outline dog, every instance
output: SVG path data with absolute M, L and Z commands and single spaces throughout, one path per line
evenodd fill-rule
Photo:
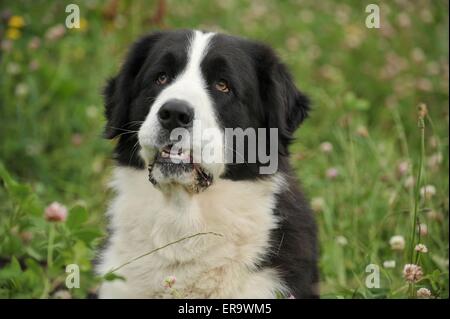
M 194 30 L 156 31 L 143 37 L 132 46 L 117 76 L 109 80 L 104 90 L 106 123 L 105 137 L 116 140 L 114 155 L 116 163 L 111 183 L 115 195 L 107 211 L 109 222 L 109 238 L 100 253 L 96 270 L 98 274 L 105 275 L 112 271 L 123 278 L 102 283 L 99 289 L 99 298 L 318 298 L 317 237 L 313 214 L 289 164 L 288 147 L 298 126 L 308 116 L 309 99 L 297 89 L 289 72 L 271 48 L 264 44 L 229 35 Z M 278 146 L 272 157 L 277 165 L 273 172 L 262 174 L 262 168 L 267 167 L 260 154 L 252 161 L 224 139 L 224 128 L 246 129 L 276 129 L 277 137 L 269 142 Z M 186 133 L 191 133 L 196 122 L 201 124 L 200 134 L 209 129 L 220 133 L 183 141 L 175 152 L 171 131 L 182 129 L 177 141 Z M 230 148 L 234 161 L 203 161 L 205 145 L 214 146 L 215 158 L 222 159 Z M 267 131 L 255 139 L 267 144 Z M 252 146 L 246 138 L 244 146 Z

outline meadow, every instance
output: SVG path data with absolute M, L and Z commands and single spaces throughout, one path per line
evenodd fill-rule
M 320 289 L 322 298 L 449 298 L 449 236 L 449 94 L 448 1 L 380 1 L 381 28 L 367 28 L 365 7 L 374 1 L 297 1 L 204 0 L 130 1 L 6 1 L 0 5 L 0 298 L 85 298 L 93 295 L 100 280 L 121 280 L 116 278 L 96 278 L 92 272 L 92 260 L 105 235 L 105 209 L 112 192 L 107 187 L 113 163 L 111 154 L 115 142 L 102 139 L 104 120 L 101 91 L 106 79 L 117 72 L 128 47 L 139 36 L 157 29 L 192 28 L 226 32 L 262 41 L 273 46 L 292 72 L 300 89 L 311 97 L 313 108 L 310 117 L 297 132 L 291 151 L 292 162 L 315 211 L 320 233 Z M 65 6 L 70 3 L 79 4 L 81 16 L 80 29 L 65 28 Z M 67 264 L 78 264 L 81 272 L 80 288 L 68 289 L 65 284 Z M 380 274 L 380 285 L 370 276 L 374 271 Z

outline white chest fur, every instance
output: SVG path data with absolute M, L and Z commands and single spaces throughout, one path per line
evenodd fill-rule
M 112 232 L 109 243 L 102 255 L 98 271 L 102 274 L 138 256 L 187 236 L 202 232 L 216 232 L 223 236 L 204 235 L 185 240 L 137 260 L 116 271 L 127 280 L 121 281 L 106 282 L 100 287 L 99 298 L 172 298 L 174 291 L 163 287 L 163 280 L 168 276 L 175 276 L 177 280 L 174 287 L 177 296 L 184 298 L 274 298 L 276 291 L 286 291 L 275 269 L 257 269 L 256 265 L 269 250 L 270 231 L 277 226 L 277 221 L 272 212 L 275 202 L 275 194 L 281 190 L 282 178 L 278 177 L 266 181 L 242 182 L 235 182 L 224 180 L 217 181 L 205 191 L 196 195 L 190 195 L 180 190 L 167 195 L 154 188 L 147 180 L 146 171 L 127 168 L 116 168 L 112 184 L 117 194 L 108 211 Z

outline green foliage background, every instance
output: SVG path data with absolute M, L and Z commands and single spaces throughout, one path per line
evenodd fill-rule
M 194 28 L 227 32 L 263 41 L 274 47 L 291 70 L 299 87 L 311 97 L 313 108 L 311 116 L 297 133 L 297 139 L 292 148 L 292 162 L 317 212 L 321 244 L 321 295 L 325 298 L 402 298 L 414 295 L 402 276 L 403 265 L 408 262 L 414 192 L 408 183 L 417 173 L 420 154 L 420 132 L 417 126 L 417 107 L 421 102 L 427 105 L 424 176 L 423 185 L 434 185 L 437 194 L 428 199 L 420 199 L 419 221 L 427 225 L 428 234 L 419 238 L 430 250 L 419 259 L 426 277 L 413 288 L 427 287 L 437 297 L 448 297 L 448 130 L 449 126 L 448 1 L 380 1 L 381 29 L 365 28 L 366 6 L 374 1 L 331 1 L 167 0 L 163 16 L 157 15 L 158 1 L 37 1 L 2 1 L 0 5 L 0 182 L 0 254 L 0 298 L 72 297 L 83 298 L 94 292 L 99 279 L 93 277 L 91 262 L 96 248 L 104 234 L 104 211 L 110 194 L 106 187 L 112 165 L 111 154 L 113 143 L 100 138 L 104 122 L 101 90 L 107 78 L 115 74 L 129 45 L 140 35 L 161 28 Z M 69 207 L 69 220 L 58 224 L 45 222 L 43 209 L 54 200 Z M 66 291 L 64 266 L 70 263 L 79 263 L 82 273 L 81 288 Z M 62 28 L 66 18 L 65 5 L 76 2 L 81 9 L 82 29 Z M 381 270 L 381 289 L 367 289 L 365 283 L 367 264 L 378 264 Z M 405 236 L 407 243 L 405 251 L 392 251 L 388 240 L 395 235 Z M 48 266 L 49 234 L 55 231 L 53 261 Z M 11 27 L 11 16 L 22 17 L 24 26 Z M 395 269 L 382 267 L 385 260 L 396 260 Z M 334 149 L 329 153 L 323 152 L 323 142 L 330 142 Z M 334 179 L 330 175 L 330 168 L 339 173 Z M 398 169 L 409 162 L 409 170 Z

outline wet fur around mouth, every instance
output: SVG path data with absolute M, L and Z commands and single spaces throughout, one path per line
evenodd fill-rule
M 153 171 L 156 166 L 159 170 L 159 173 L 169 179 L 184 174 L 190 174 L 193 176 L 192 183 L 184 186 L 187 191 L 191 193 L 198 193 L 209 187 L 213 182 L 213 175 L 208 172 L 200 163 L 193 163 L 192 149 L 176 149 L 170 143 L 158 149 L 154 157 L 147 166 L 149 180 L 155 187 L 159 187 L 160 185 L 154 176 Z
M 156 161 L 147 166 L 148 174 L 148 179 L 155 187 L 159 187 L 159 184 L 153 176 L 153 169 L 156 164 L 159 168 L 162 174 L 167 176 L 171 176 L 184 173 L 189 173 L 194 174 L 194 182 L 184 187 L 190 193 L 198 193 L 208 188 L 213 182 L 213 176 L 204 169 L 199 165 L 194 163 L 173 163 L 169 161 L 160 162 Z

